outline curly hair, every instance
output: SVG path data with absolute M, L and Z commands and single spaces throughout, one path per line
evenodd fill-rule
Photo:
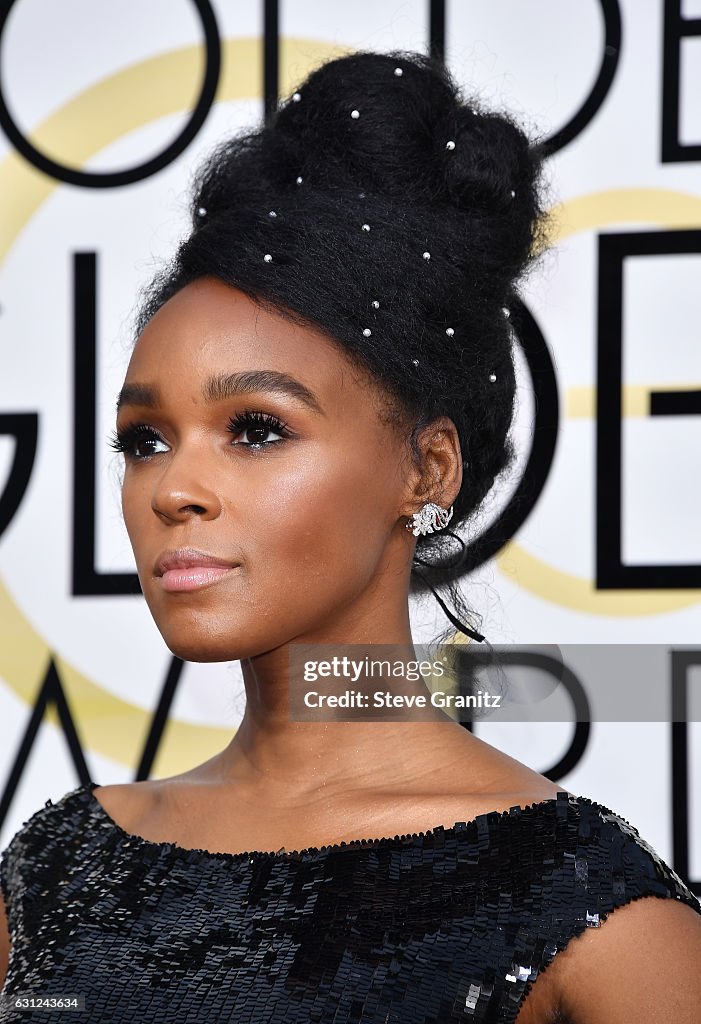
M 444 415 L 455 423 L 463 455 L 463 481 L 454 503 L 453 526 L 470 521 L 515 454 L 509 435 L 515 400 L 512 324 L 507 316 L 519 281 L 539 255 L 545 241 L 541 149 L 508 114 L 483 109 L 475 98 L 465 99 L 445 65 L 433 56 L 397 49 L 389 53 L 360 51 L 326 62 L 312 72 L 265 126 L 230 137 L 214 147 L 194 172 L 190 196 L 191 230 L 168 265 L 143 289 L 135 323 L 137 335 L 169 297 L 198 277 L 213 276 L 290 320 L 321 329 L 383 387 L 388 422 L 411 423 L 409 438 L 412 456 L 419 460 L 418 433 L 433 418 Z M 446 531 L 418 537 L 411 578 L 412 594 L 444 585 L 464 616 L 467 610 L 456 582 L 466 571 L 466 546 L 456 534 Z M 461 552 L 450 551 L 450 540 L 458 540 Z

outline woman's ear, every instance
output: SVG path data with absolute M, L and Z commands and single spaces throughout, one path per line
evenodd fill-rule
M 411 515 L 427 502 L 432 501 L 448 509 L 455 501 L 462 485 L 462 454 L 457 429 L 450 418 L 442 416 L 434 419 L 420 429 L 415 439 L 415 469 L 409 480 L 408 510 L 402 515 Z

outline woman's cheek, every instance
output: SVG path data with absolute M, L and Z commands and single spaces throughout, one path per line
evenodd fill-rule
M 373 479 L 367 466 L 359 468 L 338 456 L 332 459 L 319 458 L 288 474 L 278 477 L 273 488 L 261 500 L 260 506 L 272 513 L 264 518 L 273 524 L 281 537 L 316 539 L 317 547 L 322 537 L 348 536 L 349 532 L 357 531 L 366 511 L 371 509 L 374 503 L 373 488 L 377 488 L 377 481 Z

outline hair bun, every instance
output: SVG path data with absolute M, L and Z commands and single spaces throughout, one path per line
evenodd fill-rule
M 391 196 L 403 197 L 407 201 L 431 201 L 439 193 L 445 147 L 455 123 L 456 97 L 454 84 L 433 57 L 402 51 L 385 54 L 360 51 L 339 59 L 344 65 L 340 74 L 339 61 L 330 61 L 313 71 L 298 92 L 299 101 L 288 101 L 278 112 L 272 126 L 296 152 L 304 155 L 315 183 L 322 187 L 325 181 L 345 178 L 347 182 Z M 399 66 L 401 77 L 394 73 Z
M 527 256 L 538 211 L 533 190 L 539 164 L 529 139 L 508 115 L 482 111 L 474 99 L 466 100 L 444 63 L 428 55 L 398 50 L 388 54 L 360 51 L 323 64 L 309 75 L 306 81 L 278 111 L 265 137 L 269 160 L 277 169 L 277 183 L 295 182 L 298 172 L 309 187 L 368 190 L 406 204 L 427 205 L 467 217 L 463 229 L 470 230 L 469 218 L 494 217 L 505 226 L 496 226 L 494 240 L 501 247 L 510 240 L 509 265 L 521 263 Z

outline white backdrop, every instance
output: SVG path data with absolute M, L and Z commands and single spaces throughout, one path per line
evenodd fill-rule
M 615 64 L 613 79 L 591 121 L 547 162 L 552 205 L 557 208 L 555 245 L 522 294 L 550 349 L 561 420 L 552 467 L 534 509 L 507 545 L 464 584 L 471 605 L 483 615 L 482 630 L 493 643 L 658 644 L 686 648 L 701 644 L 700 407 L 664 417 L 650 415 L 650 392 L 698 392 L 701 387 L 698 305 L 701 240 L 687 232 L 701 228 L 701 105 L 701 36 L 671 42 L 662 0 L 454 0 L 445 4 L 445 58 L 460 83 L 488 103 L 514 111 L 534 133 L 553 134 L 573 117 L 591 91 L 603 59 Z M 82 443 L 74 419 L 74 282 L 76 253 L 96 253 L 95 573 L 131 573 L 135 568 L 119 508 L 118 457 L 107 449 L 115 398 L 127 364 L 135 293 L 186 230 L 186 193 L 190 171 L 219 138 L 262 120 L 262 3 L 214 1 L 223 61 L 215 103 L 194 141 L 166 168 L 136 183 L 114 188 L 85 188 L 55 180 L 31 165 L 0 133 L 0 414 L 37 414 L 37 453 L 26 488 L 0 539 L 0 781 L 7 782 L 52 657 L 93 779 L 103 784 L 132 780 L 171 658 L 139 595 L 117 593 L 75 594 L 72 583 L 74 445 Z M 126 0 L 99 6 L 87 0 L 18 0 L 10 11 L 0 45 L 3 100 L 24 136 L 53 161 L 86 171 L 115 171 L 141 163 L 171 143 L 188 121 L 203 72 L 202 29 L 195 4 L 181 0 Z M 600 318 L 600 237 L 633 232 L 655 237 L 642 254 L 623 259 L 620 330 L 622 375 L 621 563 L 693 567 L 684 586 L 666 569 L 656 583 L 597 587 L 597 350 L 617 328 Z M 583 756 L 560 781 L 566 788 L 601 801 L 631 820 L 671 864 L 673 830 L 687 826 L 672 814 L 672 751 L 670 722 L 594 723 Z M 351 49 L 428 49 L 430 5 L 422 0 L 356 0 L 351 4 L 280 0 L 280 98 L 323 60 Z M 243 712 L 238 665 L 185 665 L 152 775 L 172 774 L 211 756 L 228 742 Z M 54 709 L 49 706 L 15 788 L 0 833 L 0 848 L 36 807 L 78 785 L 76 769 Z M 572 724 L 478 727 L 477 733 L 542 772 L 557 761 L 572 739 Z M 686 783 L 689 788 L 688 877 L 701 881 L 701 728 L 689 721 Z M 526 362 L 520 358 L 519 464 L 489 514 L 496 516 L 515 486 L 531 445 L 534 402 Z M 427 642 L 445 623 L 433 599 L 411 605 L 415 640 Z M 0 419 L 0 496 L 7 487 L 17 445 L 7 422 Z M 662 159 L 663 106 L 670 125 L 678 114 L 676 151 Z M 621 22 L 620 53 L 605 52 L 605 15 Z M 604 347 L 598 376 L 615 372 L 615 350 Z M 688 0 L 679 7 L 681 18 L 701 18 L 701 3 Z M 690 670 L 689 685 L 701 686 L 701 669 Z M 679 62 L 679 96 L 669 98 Z

